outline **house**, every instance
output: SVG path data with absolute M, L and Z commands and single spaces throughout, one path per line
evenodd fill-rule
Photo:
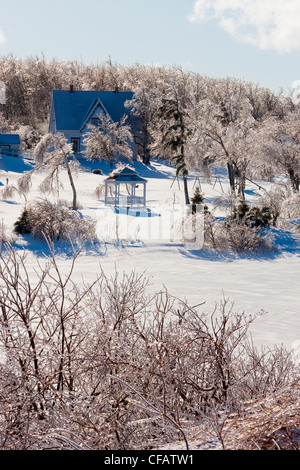
M 20 136 L 17 134 L 0 134 L 0 154 L 15 156 L 18 156 L 19 152 L 20 142 Z
M 114 91 L 81 91 L 75 90 L 72 85 L 69 90 L 54 90 L 52 95 L 49 124 L 49 133 L 63 133 L 69 142 L 73 144 L 73 151 L 80 156 L 84 151 L 84 146 L 83 141 L 89 124 L 97 125 L 100 113 L 108 114 L 114 122 L 120 122 L 123 117 L 127 117 L 126 123 L 130 125 L 132 129 L 133 135 L 135 135 L 135 119 L 130 114 L 130 110 L 125 107 L 125 102 L 133 98 L 133 92 L 121 92 L 117 89 Z M 133 159 L 137 160 L 137 146 L 134 141 L 132 147 L 133 155 Z

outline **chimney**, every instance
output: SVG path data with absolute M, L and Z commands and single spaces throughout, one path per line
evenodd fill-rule
M 74 86 L 72 85 L 70 85 L 70 93 L 73 93 L 74 91 Z

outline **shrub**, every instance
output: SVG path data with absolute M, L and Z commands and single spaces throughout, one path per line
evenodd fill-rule
M 268 234 L 263 234 L 261 227 L 245 223 L 239 223 L 233 219 L 223 221 L 214 218 L 212 215 L 208 214 L 205 218 L 204 229 L 204 248 L 218 251 L 229 252 L 257 251 L 264 248 L 268 249 L 272 249 L 272 237 Z
M 45 237 L 53 241 L 63 240 L 78 241 L 96 241 L 96 224 L 82 217 L 79 213 L 64 206 L 59 205 L 43 199 L 37 201 L 30 206 L 25 208 L 19 219 L 15 222 L 15 233 L 30 233 L 36 238 L 44 239 Z
M 273 248 L 271 234 L 263 233 L 262 229 L 269 225 L 271 218 L 270 211 L 266 208 L 260 209 L 256 207 L 251 207 L 244 201 L 240 201 L 240 204 L 233 208 L 232 215 L 224 220 L 218 220 L 208 213 L 205 214 L 204 231 L 204 248 L 218 251 L 229 252 L 257 251 L 264 248 L 269 249 Z
M 7 235 L 7 233 L 6 228 L 3 221 L 1 221 L 0 224 L 0 251 L 1 253 L 2 244 L 6 243 L 11 242 L 13 241 L 10 236 Z
M 228 219 L 228 223 L 232 222 L 240 224 L 244 224 L 253 227 L 265 227 L 269 225 L 272 219 L 272 216 L 269 207 L 261 207 L 263 208 L 249 206 L 244 200 L 241 200 L 239 204 L 233 208 L 232 215 Z
M 271 239 L 265 236 L 262 236 L 260 228 L 255 226 L 253 227 L 246 224 L 237 224 L 229 225 L 225 224 L 225 234 L 227 238 L 228 246 L 229 250 L 234 252 L 249 251 L 256 251 L 262 248 L 271 248 Z
M 132 273 L 120 275 L 117 271 L 109 278 L 101 271 L 91 285 L 81 285 L 73 279 L 76 256 L 64 276 L 52 250 L 47 263 L 37 263 L 34 277 L 28 267 L 26 250 L 15 250 L 9 244 L 0 254 L 0 336 L 2 348 L 0 383 L 0 449 L 5 450 L 71 449 L 94 450 L 148 449 L 184 437 L 186 442 L 201 425 L 213 425 L 220 438 L 224 420 L 236 412 L 241 414 L 250 401 L 261 398 L 291 384 L 298 372 L 289 352 L 282 348 L 271 351 L 257 351 L 248 335 L 250 326 L 256 318 L 235 310 L 226 299 L 221 301 L 212 312 L 203 312 L 200 308 L 170 296 L 166 289 L 150 295 L 147 289 L 150 281 L 142 275 Z
M 264 249 L 273 249 L 273 240 L 271 233 L 263 231 L 262 227 L 246 223 L 244 221 L 239 223 L 236 219 L 227 219 L 223 220 L 215 218 L 204 206 L 204 212 L 197 214 L 192 214 L 182 218 L 176 226 L 177 232 L 181 238 L 183 243 L 191 249 L 196 250 L 200 249 L 209 250 L 213 250 L 221 252 L 245 252 L 258 251 Z
M 19 218 L 14 224 L 14 231 L 19 234 L 27 234 L 31 233 L 31 228 L 29 220 L 29 213 L 27 208 L 25 208 Z

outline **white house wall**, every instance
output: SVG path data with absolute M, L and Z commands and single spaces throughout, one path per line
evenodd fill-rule
M 83 141 L 86 136 L 88 129 L 82 132 L 82 133 L 78 131 L 62 130 L 58 131 L 61 133 L 66 137 L 67 141 L 70 145 L 71 139 L 75 138 L 79 138 L 80 140 L 80 152 L 82 157 L 84 157 L 84 151 L 85 145 L 84 147 Z M 138 148 L 135 142 L 129 142 L 129 144 L 133 154 L 133 160 L 136 161 L 138 156 Z M 50 129 L 50 133 L 54 134 L 57 133 L 52 131 L 57 128 L 53 125 Z

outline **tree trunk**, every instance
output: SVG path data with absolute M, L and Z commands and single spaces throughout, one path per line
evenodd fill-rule
M 236 172 L 238 180 L 238 194 L 244 201 L 245 197 L 245 175 L 244 171 L 240 171 L 239 169 L 236 169 Z
M 293 191 L 298 192 L 299 192 L 300 184 L 300 179 L 299 174 L 295 172 L 292 168 L 289 168 L 288 171 L 289 176 L 291 184 Z
M 228 175 L 229 179 L 230 187 L 232 191 L 235 191 L 235 182 L 234 169 L 232 164 L 228 163 L 227 162 Z
M 77 210 L 77 195 L 75 186 L 72 175 L 68 160 L 67 156 L 65 156 L 65 161 L 68 175 L 70 183 L 73 193 L 73 199 L 72 208 L 73 210 Z
M 187 205 L 190 204 L 188 189 L 187 178 L 186 176 L 183 176 L 184 187 L 185 201 L 185 202 Z
M 150 164 L 150 153 L 148 149 L 146 148 L 144 152 L 143 159 L 143 163 L 148 164 Z
M 144 152 L 143 158 L 143 162 L 146 164 L 150 164 L 150 157 L 149 142 L 150 140 L 148 132 L 146 131 L 147 132 L 146 135 L 143 148 Z

